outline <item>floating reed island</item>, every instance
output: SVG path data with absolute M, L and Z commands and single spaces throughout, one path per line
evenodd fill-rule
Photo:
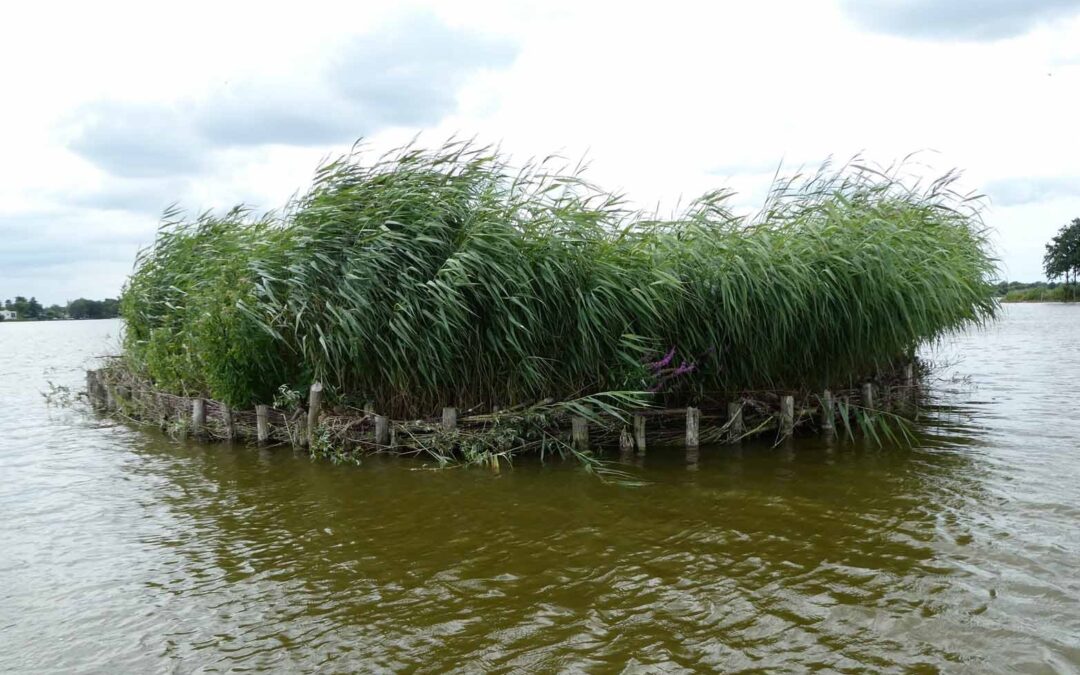
M 245 208 L 188 218 L 175 209 L 166 213 L 154 244 L 140 253 L 120 303 L 126 326 L 123 355 L 87 376 L 92 401 L 131 418 L 210 437 L 289 442 L 341 459 L 373 451 L 426 452 L 440 459 L 497 463 L 525 451 L 572 453 L 592 463 L 595 449 L 610 445 L 631 453 L 674 438 L 691 446 L 755 435 L 860 429 L 876 435 L 916 386 L 921 367 L 912 356 L 919 345 L 995 316 L 994 267 L 977 200 L 953 192 L 953 173 L 927 184 L 903 180 L 900 168 L 883 172 L 855 164 L 776 181 L 759 213 L 750 217 L 733 214 L 729 191 L 708 192 L 672 218 L 632 211 L 621 196 L 595 188 L 578 169 L 561 171 L 552 160 L 515 167 L 495 149 L 457 141 L 431 151 L 409 146 L 369 161 L 360 149 L 320 167 L 310 190 L 280 211 L 259 215 Z

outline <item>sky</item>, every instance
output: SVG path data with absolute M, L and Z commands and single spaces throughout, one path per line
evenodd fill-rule
M 735 2 L 594 3 L 577 0 L 531 2 L 309 2 L 301 3 L 185 2 L 16 3 L 6 9 L 0 39 L 0 297 L 35 296 L 46 304 L 118 295 L 139 249 L 151 244 L 163 210 L 174 202 L 193 213 L 245 203 L 261 210 L 279 208 L 309 185 L 318 163 L 346 152 L 361 136 L 372 153 L 410 141 L 435 146 L 454 136 L 498 144 L 517 161 L 557 153 L 571 160 L 588 159 L 590 180 L 606 189 L 623 192 L 639 207 L 670 212 L 710 188 L 732 188 L 737 212 L 756 212 L 774 176 L 858 156 L 884 166 L 913 155 L 904 170 L 913 177 L 932 177 L 959 168 L 961 190 L 986 195 L 984 211 L 1005 280 L 1039 280 L 1044 243 L 1080 211 L 1080 0 L 814 0 Z

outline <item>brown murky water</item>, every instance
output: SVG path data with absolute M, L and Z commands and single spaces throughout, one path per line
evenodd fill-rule
M 1080 306 L 1013 306 L 998 325 L 957 338 L 939 353 L 963 358 L 950 368 L 915 449 L 805 443 L 777 451 L 764 446 L 703 449 L 697 469 L 689 471 L 681 452 L 654 453 L 632 471 L 651 484 L 635 489 L 605 485 L 572 466 L 524 462 L 498 476 L 479 470 L 430 471 L 413 461 L 366 461 L 360 469 L 311 461 L 288 452 L 187 444 L 44 405 L 45 380 L 79 386 L 88 357 L 106 350 L 118 322 L 0 324 L 0 672 L 420 671 L 625 672 L 760 671 L 1075 672 L 1080 664 L 1080 402 Z

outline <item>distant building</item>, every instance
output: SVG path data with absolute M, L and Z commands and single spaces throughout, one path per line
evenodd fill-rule
M 16 311 L 0 309 L 0 319 L 5 320 L 15 320 L 17 317 Z

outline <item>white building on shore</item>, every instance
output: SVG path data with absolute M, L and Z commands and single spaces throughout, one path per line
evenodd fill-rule
M 0 319 L 5 320 L 16 320 L 17 316 L 16 312 L 11 310 L 0 309 Z

